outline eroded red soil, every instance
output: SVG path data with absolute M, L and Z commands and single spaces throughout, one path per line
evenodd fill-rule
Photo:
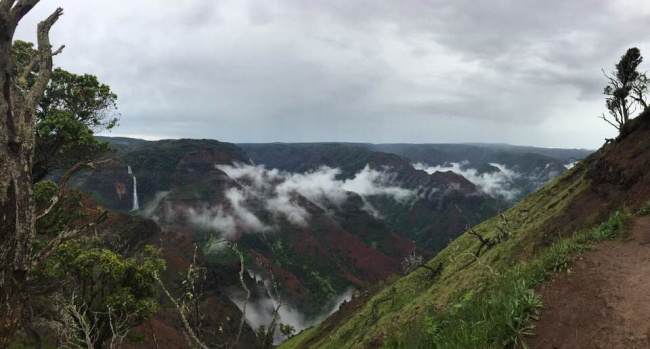
M 585 254 L 571 265 L 569 273 L 562 273 L 539 289 L 544 303 L 544 309 L 534 331 L 538 335 L 528 341 L 531 348 L 650 348 L 650 216 L 635 218 L 629 237 L 624 241 L 611 241 L 599 243 L 594 250 Z

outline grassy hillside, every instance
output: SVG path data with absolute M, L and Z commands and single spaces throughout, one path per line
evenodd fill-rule
M 624 227 L 624 215 L 612 213 L 619 209 L 635 210 L 650 198 L 650 178 L 644 175 L 650 170 L 650 123 L 646 114 L 635 123 L 636 130 L 621 142 L 605 147 L 504 213 L 503 218 L 495 217 L 475 227 L 474 231 L 486 239 L 497 237 L 504 226 L 509 233 L 507 238 L 474 258 L 481 243 L 476 236 L 466 233 L 458 238 L 427 264 L 434 269 L 443 264 L 442 272 L 431 281 L 428 271 L 422 268 L 398 280 L 370 298 L 358 297 L 349 307 L 357 309 L 343 316 L 335 316 L 316 327 L 304 332 L 285 343 L 283 348 L 445 347 L 445 343 L 463 343 L 468 347 L 504 347 L 520 340 L 529 332 L 528 319 L 534 317 L 540 300 L 529 290 L 551 273 L 562 269 L 575 254 L 590 247 L 588 242 L 614 236 Z

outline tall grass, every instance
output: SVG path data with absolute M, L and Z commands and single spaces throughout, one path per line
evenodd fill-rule
M 542 253 L 537 260 L 525 264 L 520 263 L 499 274 L 495 273 L 483 283 L 480 289 L 472 289 L 455 297 L 455 301 L 447 309 L 431 309 L 420 319 L 402 333 L 389 339 L 384 348 L 391 348 L 527 348 L 524 338 L 534 334 L 534 320 L 538 318 L 542 302 L 533 289 L 554 273 L 567 270 L 571 261 L 581 252 L 591 250 L 594 242 L 616 238 L 625 233 L 629 214 L 617 211 L 609 220 L 595 227 L 559 241 Z
M 644 205 L 640 210 L 636 212 L 636 215 L 640 216 L 644 216 L 650 214 L 650 201 L 649 201 L 644 204 Z

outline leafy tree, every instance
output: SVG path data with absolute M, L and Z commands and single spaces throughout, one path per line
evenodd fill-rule
M 616 69 L 609 75 L 603 71 L 603 73 L 609 81 L 608 85 L 603 89 L 606 96 L 606 105 L 609 116 L 608 118 L 604 113 L 601 118 L 617 129 L 622 136 L 627 132 L 626 126 L 634 113 L 640 108 L 642 112 L 648 106 L 646 100 L 648 78 L 645 73 L 638 72 L 639 65 L 643 62 L 643 58 L 639 49 L 634 47 L 627 50 L 616 65 Z
M 294 334 L 296 330 L 295 327 L 289 324 L 284 324 L 280 323 L 279 327 L 280 333 L 288 339 L 292 337 Z
M 54 255 L 45 262 L 39 276 L 40 282 L 64 280 L 70 280 L 59 292 L 57 299 L 59 311 L 54 313 L 52 321 L 66 324 L 66 328 L 63 332 L 63 339 L 71 345 L 78 345 L 84 347 L 102 348 L 108 343 L 110 348 L 119 344 L 130 328 L 138 325 L 140 321 L 154 314 L 159 307 L 156 276 L 165 268 L 165 262 L 160 256 L 160 251 L 152 246 L 147 246 L 142 253 L 129 257 L 125 257 L 101 246 L 101 241 L 97 238 L 71 240 L 62 244 Z
M 94 134 L 101 131 L 113 129 L 117 125 L 119 118 L 116 105 L 117 95 L 111 91 L 109 86 L 100 82 L 97 77 L 89 74 L 77 75 L 56 67 L 52 73 L 51 80 L 47 86 L 43 97 L 38 104 L 36 115 L 36 145 L 33 168 L 33 182 L 39 182 L 53 169 L 66 169 L 77 163 L 92 160 L 109 150 L 108 143 L 96 140 Z M 33 44 L 22 41 L 15 41 L 12 48 L 12 58 L 13 64 L 12 73 L 26 89 L 34 84 L 38 75 L 38 67 L 32 64 L 38 53 Z

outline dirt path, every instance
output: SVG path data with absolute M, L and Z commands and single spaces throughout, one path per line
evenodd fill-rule
M 554 278 L 540 289 L 544 305 L 540 320 L 536 325 L 535 332 L 537 336 L 528 341 L 530 348 L 650 348 L 650 215 L 635 219 L 629 238 L 626 242 L 612 241 L 596 244 L 596 250 L 585 254 L 571 265 L 570 275 L 564 273 Z

